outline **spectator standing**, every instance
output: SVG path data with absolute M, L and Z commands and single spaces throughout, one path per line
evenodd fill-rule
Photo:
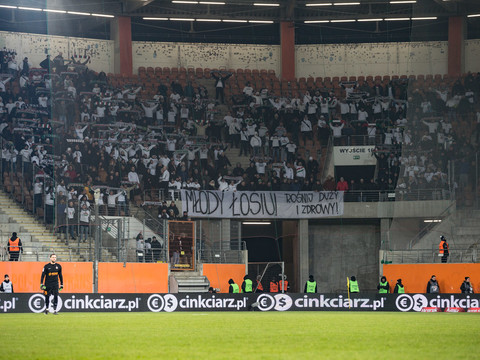
M 9 262 L 10 261 L 19 261 L 19 256 L 21 251 L 23 254 L 23 246 L 20 238 L 17 237 L 17 233 L 13 232 L 11 237 L 8 241 L 8 252 L 10 256 Z
M 309 115 L 305 115 L 301 122 L 300 126 L 300 130 L 302 134 L 304 144 L 306 147 L 307 139 L 312 141 L 313 143 L 313 135 L 312 137 L 313 131 L 312 124 L 308 116 Z
M 474 290 L 470 280 L 470 277 L 467 276 L 461 285 L 461 287 L 460 288 L 462 293 L 467 294 L 473 294 L 474 292 Z
M 347 191 L 349 190 L 349 186 L 347 182 L 343 177 L 340 177 L 340 179 L 337 184 L 336 189 L 338 191 Z
M 90 218 L 91 212 L 87 205 L 88 204 L 83 204 L 81 208 L 79 216 L 80 224 L 80 230 L 79 239 L 81 242 L 84 237 L 83 242 L 86 242 L 88 237 L 89 232 Z
M 71 238 L 71 239 L 76 240 L 74 231 L 75 227 L 75 210 L 73 201 L 69 201 L 67 206 L 65 210 L 67 221 L 68 228 L 68 232 Z M 68 246 L 68 241 L 66 243 Z
M 233 75 L 230 73 L 226 73 L 219 71 L 212 71 L 211 74 L 214 79 L 215 79 L 216 99 L 218 102 L 219 98 L 222 104 L 224 104 L 224 91 L 226 84 L 226 80 L 229 80 L 227 79 Z
M 143 235 L 141 232 L 137 235 L 136 240 L 136 246 L 137 262 L 144 262 L 145 260 L 145 242 L 143 236 Z
M 145 241 L 145 262 L 152 262 L 152 248 L 151 244 L 152 240 L 153 239 L 149 238 Z
M 155 236 L 152 237 L 151 246 L 153 262 L 158 262 L 161 258 L 161 254 L 163 246 L 162 245 Z
M 438 282 L 435 275 L 432 275 L 431 279 L 429 280 L 427 284 L 426 291 L 428 293 L 440 293 L 440 290 Z

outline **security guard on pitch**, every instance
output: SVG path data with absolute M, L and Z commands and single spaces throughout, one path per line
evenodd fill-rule
M 238 285 L 238 284 L 235 283 L 233 279 L 229 279 L 228 283 L 230 284 L 229 287 L 229 293 L 240 293 L 240 289 Z
M 382 276 L 380 282 L 378 286 L 377 284 L 377 289 L 378 289 L 380 294 L 389 293 L 390 291 L 389 283 L 388 282 L 385 276 Z
M 253 284 L 252 280 L 247 276 L 249 275 L 245 275 L 244 278 L 244 280 L 241 287 L 243 293 L 252 293 L 253 291 Z
M 351 276 L 349 283 L 349 287 L 350 293 L 359 293 L 359 290 L 358 281 L 357 281 L 355 276 Z
M 306 282 L 304 290 L 304 293 L 316 293 L 317 291 L 317 284 L 315 280 L 314 279 L 313 275 L 309 275 L 309 280 Z
M 394 289 L 394 293 L 398 293 L 401 294 L 405 293 L 405 289 L 403 284 L 402 283 L 402 279 L 397 279 L 397 282 Z

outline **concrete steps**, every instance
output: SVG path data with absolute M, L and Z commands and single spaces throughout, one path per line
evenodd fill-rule
M 209 281 L 206 276 L 201 275 L 196 273 L 186 272 L 174 272 L 173 274 L 178 284 L 178 293 L 203 293 L 207 292 L 210 285 Z
M 240 149 L 232 148 L 228 148 L 225 152 L 226 155 L 232 165 L 232 171 L 234 167 L 235 168 L 237 163 L 240 163 L 243 169 L 245 170 L 250 164 L 250 157 L 248 156 L 239 156 Z
M 24 210 L 22 206 L 2 191 L 0 191 L 0 218 L 1 238 L 2 244 L 6 244 L 12 232 L 17 232 L 17 236 L 21 239 L 24 246 L 24 252 L 20 259 L 23 261 L 48 261 L 49 256 L 52 252 L 56 253 L 59 261 L 84 261 L 82 256 L 66 246 L 63 240 L 53 233 L 53 231 L 47 228 L 30 214 Z

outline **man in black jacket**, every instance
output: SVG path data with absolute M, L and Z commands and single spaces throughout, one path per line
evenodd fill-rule
M 224 91 L 226 84 L 226 80 L 232 76 L 232 74 L 227 72 L 219 71 L 212 71 L 211 74 L 214 79 L 215 79 L 216 97 L 217 102 L 220 98 L 221 103 L 224 104 Z
M 151 242 L 151 249 L 153 258 L 153 262 L 156 262 L 160 260 L 161 256 L 161 252 L 163 247 L 162 245 L 155 236 L 153 236 Z
M 435 275 L 432 275 L 431 279 L 428 281 L 426 291 L 428 293 L 440 293 L 440 290 L 438 282 Z
M 462 293 L 468 294 L 472 294 L 474 292 L 473 289 L 472 285 L 470 281 L 470 277 L 467 276 L 462 284 L 460 288 Z
M 57 315 L 58 291 L 63 289 L 63 281 L 62 266 L 56 262 L 56 254 L 50 254 L 50 262 L 43 267 L 41 278 L 41 286 L 40 286 L 44 293 L 45 297 L 45 314 L 49 314 L 49 301 L 50 295 L 53 295 L 53 305 L 54 315 Z
M 54 66 L 53 62 L 50 58 L 50 55 L 47 55 L 46 59 L 43 60 L 40 64 L 41 68 L 48 70 L 49 73 L 51 73 L 51 70 Z

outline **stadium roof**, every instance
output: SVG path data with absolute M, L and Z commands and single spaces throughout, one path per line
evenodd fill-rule
M 109 17 L 131 16 L 133 40 L 262 43 L 279 43 L 280 37 L 278 22 L 291 20 L 296 25 L 296 43 L 357 42 L 446 40 L 448 33 L 448 18 L 452 16 L 470 16 L 480 14 L 480 0 L 265 0 L 52 0 L 0 0 L 0 30 L 45 33 L 59 35 L 109 38 Z M 480 17 L 470 17 L 467 23 L 468 38 L 480 38 Z

